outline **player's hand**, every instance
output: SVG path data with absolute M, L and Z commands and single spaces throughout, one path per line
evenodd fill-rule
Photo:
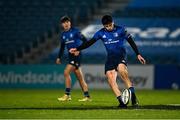
M 72 48 L 68 51 L 72 54 L 76 54 L 74 53 L 78 51 L 77 50 L 76 48 Z
M 77 51 L 73 53 L 75 54 L 73 55 L 78 56 L 80 52 L 78 51 Z
M 56 60 L 56 64 L 61 64 L 61 62 L 60 58 L 57 58 Z
M 146 62 L 144 58 L 140 55 L 137 56 L 138 60 L 142 63 L 140 64 L 146 64 Z

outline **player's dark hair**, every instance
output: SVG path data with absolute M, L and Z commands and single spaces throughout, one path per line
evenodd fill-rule
M 66 16 L 62 16 L 64 17 L 61 17 L 60 22 L 63 23 L 67 21 L 71 21 L 70 17 Z
M 103 25 L 105 25 L 113 22 L 112 16 L 108 15 L 105 15 L 103 16 L 101 21 Z

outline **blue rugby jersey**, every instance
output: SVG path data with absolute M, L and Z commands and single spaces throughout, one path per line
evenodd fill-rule
M 68 31 L 66 31 L 62 32 L 61 36 L 60 37 L 61 46 L 58 56 L 58 58 L 62 58 L 60 57 L 62 56 L 64 52 L 64 48 L 66 47 L 68 51 L 68 53 L 71 48 L 75 48 L 81 45 L 83 41 L 84 42 L 85 42 L 87 41 L 85 37 L 84 38 L 84 34 L 83 36 L 80 31 L 76 28 L 71 27 Z M 70 53 L 69 54 L 70 56 Z
M 66 31 L 62 32 L 60 39 L 61 37 L 61 44 L 64 44 L 68 50 L 68 52 L 71 48 L 75 48 L 81 45 L 82 43 L 83 36 L 80 31 L 76 28 L 72 27 L 69 31 Z
M 108 31 L 104 28 L 103 28 L 95 33 L 95 34 L 92 39 L 96 40 L 96 41 L 100 39 L 101 39 L 105 46 L 106 50 L 108 54 L 108 57 L 112 57 L 114 56 L 116 57 L 118 55 L 126 54 L 125 46 L 124 45 L 124 41 L 128 39 L 131 35 L 127 33 L 126 29 L 124 28 L 126 27 L 118 26 L 115 25 L 113 30 L 112 31 Z

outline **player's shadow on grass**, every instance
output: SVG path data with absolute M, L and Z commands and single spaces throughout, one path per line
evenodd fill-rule
M 102 110 L 107 110 L 122 109 L 117 107 L 118 106 L 82 106 L 84 107 L 80 106 L 69 106 L 67 107 L 18 107 L 0 108 L 0 110 L 99 110 L 97 109 Z M 180 110 L 180 105 L 141 105 L 143 106 L 135 107 L 137 108 L 130 106 L 129 105 L 127 109 L 131 110 L 132 109 L 145 109 L 160 110 Z
M 146 109 L 159 110 L 180 110 L 180 105 L 143 105 L 136 108 L 137 109 Z M 135 109 L 135 108 L 130 106 L 129 109 Z

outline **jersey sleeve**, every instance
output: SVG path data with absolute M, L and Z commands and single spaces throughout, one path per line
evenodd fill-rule
M 136 54 L 137 55 L 139 55 L 140 54 L 136 44 L 135 43 L 131 35 L 131 34 L 128 33 L 126 28 L 124 27 L 123 26 L 122 33 L 124 37 L 128 42 Z
M 78 52 L 79 51 L 87 48 L 92 45 L 98 40 L 101 38 L 100 35 L 99 30 L 98 33 L 97 31 L 93 37 L 91 37 L 93 38 L 88 41 L 83 43 L 81 46 L 77 47 Z
M 100 39 L 101 39 L 100 31 L 99 31 L 95 33 L 92 39 L 94 39 L 96 41 Z
M 131 38 L 131 36 L 130 32 L 129 34 L 126 27 L 122 27 L 122 36 L 127 40 L 130 36 Z
M 86 42 L 87 40 L 87 39 L 79 30 L 77 33 L 77 37 L 81 39 L 79 40 L 82 40 L 82 42 Z
M 61 35 L 59 40 L 60 42 L 60 44 L 65 44 L 65 42 L 63 38 L 63 35 Z
M 76 33 L 75 34 L 76 38 L 81 40 L 82 42 L 86 42 L 87 40 L 85 36 L 81 33 L 82 32 L 78 30 L 80 29 L 75 29 Z
M 65 46 L 64 40 L 63 39 L 61 35 L 60 37 L 60 48 L 58 56 L 58 58 L 62 59 L 61 58 L 64 52 Z

